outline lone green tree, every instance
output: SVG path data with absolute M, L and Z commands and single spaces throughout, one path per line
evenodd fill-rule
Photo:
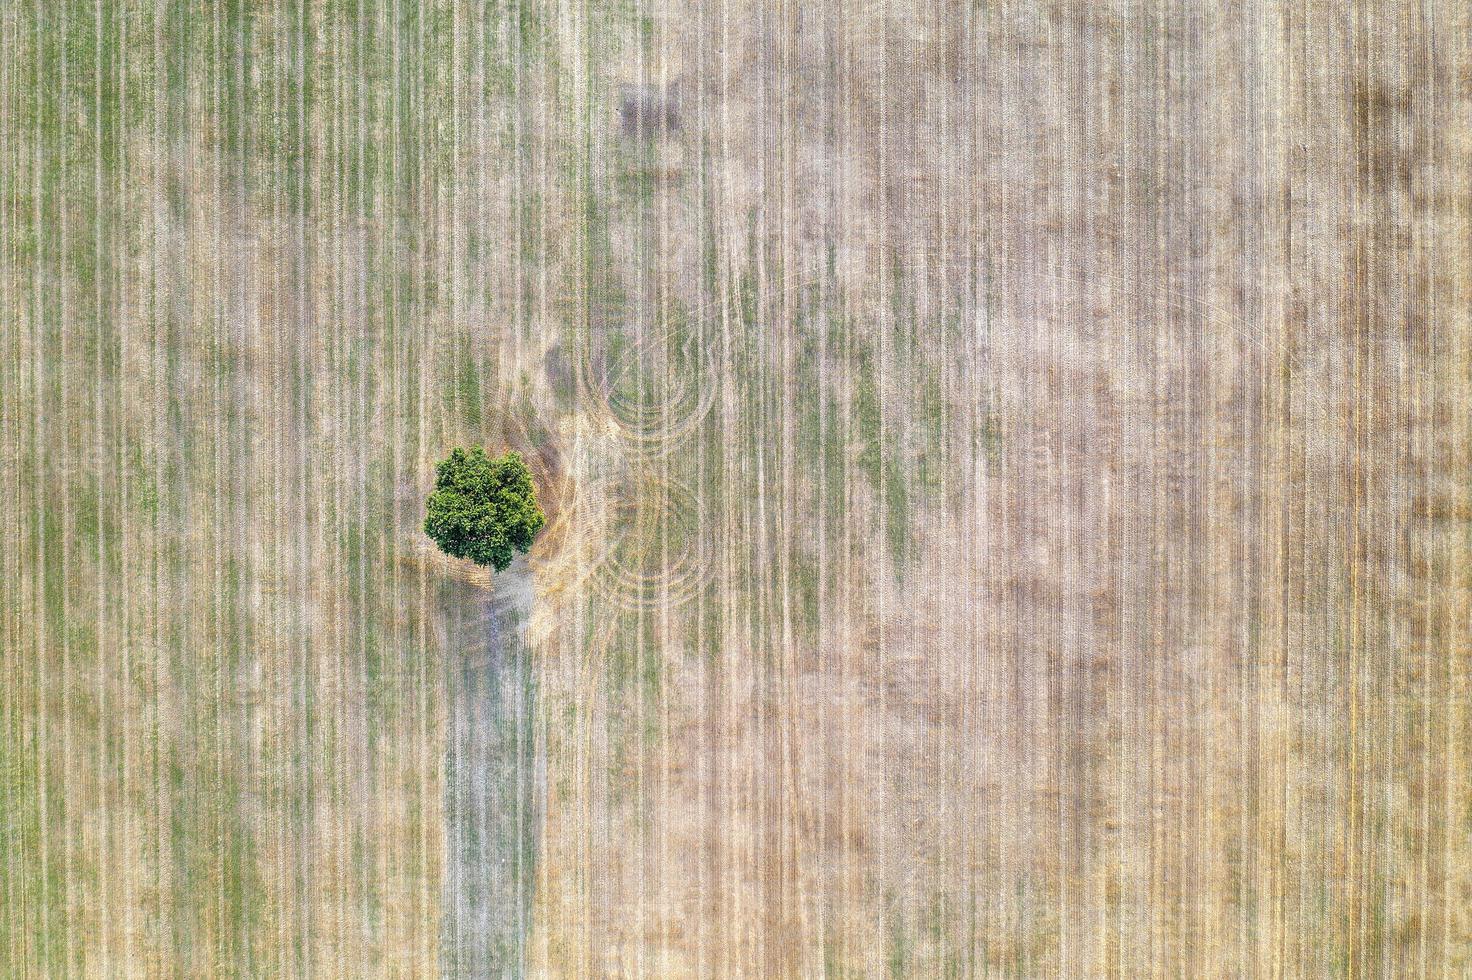
M 428 499 L 424 531 L 445 553 L 502 571 L 513 561 L 513 550 L 527 553 L 537 532 L 545 525 L 545 516 L 537 500 L 529 471 L 520 453 L 511 451 L 492 459 L 479 447 L 468 449 L 454 448 L 446 459 L 437 464 L 436 486 Z

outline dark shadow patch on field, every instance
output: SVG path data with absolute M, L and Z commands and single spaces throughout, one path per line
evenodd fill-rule
M 531 575 L 521 558 L 495 579 L 492 591 L 449 578 L 441 586 L 447 670 L 447 702 L 445 778 L 445 859 L 441 927 L 441 972 L 445 977 L 504 977 L 525 975 L 540 818 L 540 778 L 532 726 L 537 703 L 535 676 L 524 639 L 525 603 L 519 600 L 529 591 Z

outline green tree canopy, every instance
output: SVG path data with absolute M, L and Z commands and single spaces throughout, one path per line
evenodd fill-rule
M 502 571 L 512 562 L 513 550 L 527 553 L 537 532 L 545 525 L 545 516 L 538 503 L 529 471 L 520 453 L 511 451 L 492 459 L 479 447 L 468 449 L 454 448 L 446 459 L 438 463 L 435 489 L 428 498 L 424 530 L 445 553 Z

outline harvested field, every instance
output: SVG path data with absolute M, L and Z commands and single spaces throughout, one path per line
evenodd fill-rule
M 1472 15 L 1463 4 L 1078 2 L 543 3 L 371 0 L 295 3 L 8 0 L 0 15 L 0 976 L 584 976 L 1457 977 L 1472 974 L 1472 86 Z M 526 453 L 551 520 L 530 556 L 496 577 L 440 555 L 419 529 L 436 459 L 466 443 Z

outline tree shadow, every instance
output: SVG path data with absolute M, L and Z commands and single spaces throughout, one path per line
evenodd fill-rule
M 447 700 L 445 776 L 445 858 L 441 929 L 441 972 L 448 977 L 511 977 L 524 975 L 534 885 L 542 781 L 535 744 L 536 679 L 523 633 L 531 577 L 524 558 L 518 558 L 507 571 L 494 577 L 491 592 L 451 578 L 440 585 L 446 642 Z

